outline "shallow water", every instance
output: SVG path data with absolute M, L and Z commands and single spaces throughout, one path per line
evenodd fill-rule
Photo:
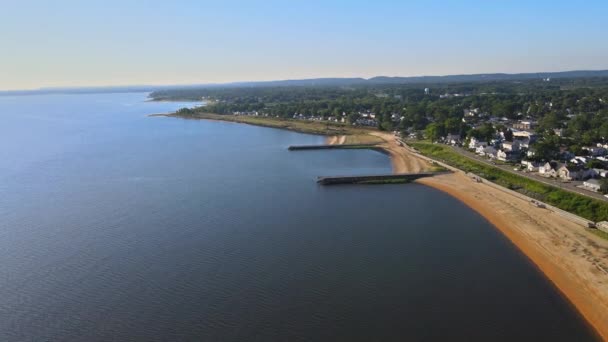
M 379 152 L 358 150 L 288 152 L 288 145 L 323 143 L 322 137 L 238 124 L 145 116 L 150 113 L 167 112 L 186 104 L 144 102 L 146 94 L 0 96 L 0 292 L 0 341 L 36 340 L 79 341 L 112 340 L 290 341 L 307 340 L 347 341 L 436 340 L 544 340 L 583 341 L 595 338 L 585 323 L 538 270 L 483 218 L 453 198 L 434 189 L 415 184 L 401 185 L 319 187 L 314 180 L 319 175 L 391 172 L 388 158 Z

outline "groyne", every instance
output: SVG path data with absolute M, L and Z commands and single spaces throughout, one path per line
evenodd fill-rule
M 403 183 L 410 182 L 420 178 L 431 177 L 452 172 L 448 171 L 446 172 L 433 172 L 413 173 L 391 174 L 365 175 L 335 176 L 324 176 L 318 177 L 317 182 L 322 185 L 354 184 L 380 184 Z

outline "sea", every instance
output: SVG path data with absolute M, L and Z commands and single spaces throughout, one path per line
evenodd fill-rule
M 389 173 L 392 165 L 386 155 L 370 150 L 287 151 L 288 145 L 324 143 L 324 137 L 235 123 L 147 116 L 197 104 L 149 101 L 147 92 L 112 94 L 62 94 L 0 96 L 0 341 L 545 341 L 593 341 L 599 338 L 551 282 L 513 245 L 484 218 L 451 196 L 421 184 L 318 186 L 317 176 Z

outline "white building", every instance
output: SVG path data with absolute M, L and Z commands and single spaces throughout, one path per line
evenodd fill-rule
M 539 163 L 531 161 L 526 160 L 522 160 L 521 164 L 525 167 L 527 171 L 532 172 L 537 172 L 539 169 Z
M 519 141 L 515 140 L 516 141 L 510 142 L 506 141 L 502 143 L 502 146 L 503 150 L 510 152 L 515 152 L 520 150 L 520 145 Z
M 547 177 L 556 177 L 557 175 L 558 164 L 555 162 L 548 162 L 543 165 L 539 166 L 539 167 L 538 171 L 540 175 Z
M 485 147 L 488 145 L 487 142 L 476 139 L 478 138 L 472 137 L 471 136 L 468 147 L 471 149 L 476 149 L 479 147 Z
M 592 191 L 598 192 L 600 190 L 601 186 L 600 182 L 598 180 L 594 179 L 590 179 L 586 181 L 583 184 L 584 187 Z

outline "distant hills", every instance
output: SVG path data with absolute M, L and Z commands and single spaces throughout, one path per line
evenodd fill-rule
M 379 76 L 367 79 L 363 78 L 324 78 L 288 80 L 243 82 L 185 85 L 148 86 L 144 85 L 130 86 L 87 87 L 69 88 L 44 88 L 33 90 L 0 91 L 0 95 L 19 95 L 64 93 L 62 94 L 96 93 L 143 92 L 176 89 L 230 87 L 260 87 L 305 86 L 333 86 L 395 84 L 427 84 L 477 82 L 530 80 L 551 78 L 552 79 L 587 78 L 608 77 L 608 70 L 579 70 L 575 71 L 547 72 L 507 74 L 503 73 L 433 76 L 392 77 L 386 76 Z

